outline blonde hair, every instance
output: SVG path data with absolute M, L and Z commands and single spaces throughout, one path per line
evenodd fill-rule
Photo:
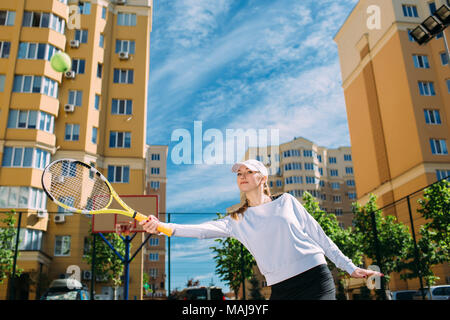
M 245 199 L 244 204 L 238 209 L 234 211 L 229 213 L 229 214 L 234 220 L 238 220 L 239 219 L 239 215 L 241 215 L 243 216 L 245 211 L 246 211 L 249 206 L 248 199 Z M 271 192 L 266 180 L 263 187 L 263 193 L 268 196 L 271 197 Z

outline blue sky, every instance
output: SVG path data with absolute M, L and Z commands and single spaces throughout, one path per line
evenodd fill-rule
M 239 193 L 230 164 L 175 164 L 172 160 L 172 150 L 180 141 L 171 141 L 172 134 L 179 129 L 189 130 L 193 139 L 194 121 L 202 121 L 203 133 L 208 129 L 217 129 L 225 135 L 226 129 L 279 129 L 279 140 L 282 144 L 300 135 L 324 147 L 350 146 L 350 142 L 337 48 L 333 38 L 358 0 L 251 0 L 247 1 L 227 0 L 154 0 L 153 25 L 150 46 L 150 71 L 148 105 L 147 144 L 169 145 L 167 180 L 167 211 L 174 213 L 202 213 L 206 214 L 172 214 L 172 222 L 193 224 L 213 219 L 215 212 L 224 212 L 227 207 L 239 202 Z M 172 275 L 171 288 L 183 288 L 189 278 L 199 279 L 202 285 L 208 285 L 212 280 L 216 285 L 225 286 L 215 274 L 215 265 L 211 248 L 215 241 L 172 238 Z

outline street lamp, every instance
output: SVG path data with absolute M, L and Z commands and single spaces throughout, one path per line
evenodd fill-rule
M 450 23 L 450 8 L 444 4 L 439 9 L 435 11 L 434 15 L 430 16 L 426 19 L 418 26 L 409 33 L 415 40 L 419 45 L 425 44 L 442 32 L 446 51 L 447 58 L 450 62 L 450 56 L 446 36 L 443 31 L 447 28 Z

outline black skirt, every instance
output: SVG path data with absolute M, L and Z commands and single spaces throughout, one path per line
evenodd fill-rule
M 326 264 L 322 264 L 299 274 L 293 277 L 278 283 L 271 286 L 271 295 L 270 300 L 336 300 L 335 284 L 331 273 Z

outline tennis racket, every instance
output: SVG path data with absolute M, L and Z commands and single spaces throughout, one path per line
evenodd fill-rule
M 112 187 L 108 180 L 95 168 L 80 161 L 69 159 L 60 159 L 49 164 L 44 170 L 42 177 L 42 186 L 48 197 L 55 203 L 61 207 L 72 212 L 83 214 L 119 214 L 127 216 L 140 221 L 146 221 L 148 217 L 134 210 L 124 203 Z M 172 229 L 159 225 L 158 231 L 170 236 L 174 233 Z M 113 198 L 126 210 L 109 209 L 112 202 Z

